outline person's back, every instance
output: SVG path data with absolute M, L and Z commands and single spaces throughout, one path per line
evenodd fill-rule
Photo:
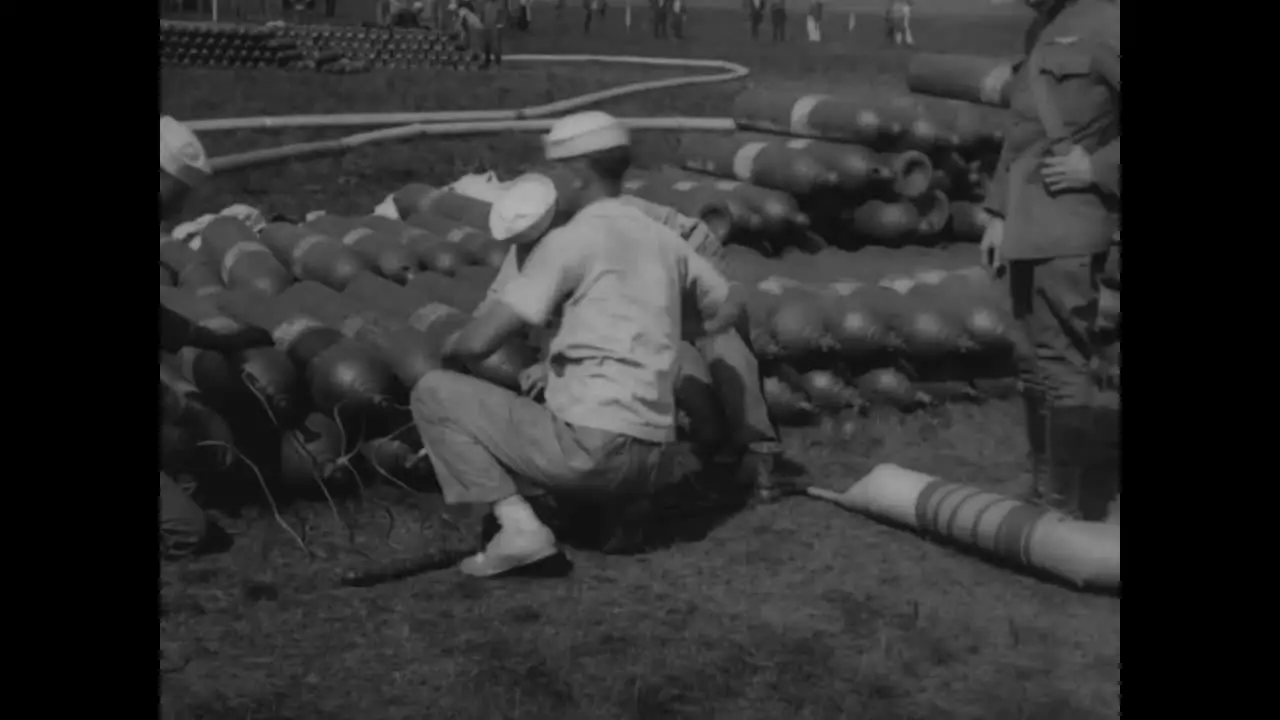
M 577 286 L 562 306 L 558 331 L 550 343 L 546 402 L 548 409 L 567 422 L 657 442 L 672 440 L 674 433 L 674 382 L 681 329 L 681 298 L 692 253 L 682 238 L 623 201 L 605 198 L 584 208 L 568 224 L 551 232 L 526 261 L 536 264 L 543 253 L 576 258 Z M 513 290 L 508 298 L 519 298 L 519 290 Z

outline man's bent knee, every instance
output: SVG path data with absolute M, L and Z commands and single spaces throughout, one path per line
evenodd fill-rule
M 468 388 L 478 381 L 469 376 L 449 370 L 432 370 L 423 375 L 413 389 L 411 395 L 411 408 L 415 417 L 424 420 L 441 417 L 458 408 L 467 406 L 469 392 Z

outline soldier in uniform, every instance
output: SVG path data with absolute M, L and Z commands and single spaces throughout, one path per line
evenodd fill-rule
M 1032 469 L 1023 496 L 1073 516 L 1099 521 L 1119 485 L 1118 403 L 1099 382 L 1098 364 L 1109 357 L 1098 323 L 1100 285 L 1120 216 L 1120 21 L 1118 4 L 1107 0 L 1025 0 L 1039 14 L 1027 36 L 1026 57 L 1012 83 L 1010 126 L 985 207 L 991 218 L 982 240 L 983 253 L 993 268 L 1005 267 L 1014 315 L 1024 332 L 1019 344 L 1019 370 L 1024 389 Z

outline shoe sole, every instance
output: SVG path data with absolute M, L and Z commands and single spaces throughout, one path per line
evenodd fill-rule
M 462 573 L 468 577 L 483 580 L 489 580 L 515 578 L 535 578 L 540 579 L 561 578 L 570 574 L 574 568 L 573 563 L 563 551 L 557 550 L 551 554 L 530 562 L 490 574 L 482 575 Z

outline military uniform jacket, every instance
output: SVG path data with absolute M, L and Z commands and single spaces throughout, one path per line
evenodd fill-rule
M 987 196 L 986 209 L 1005 218 L 1002 254 L 1007 260 L 1039 259 L 1105 252 L 1120 224 L 1120 21 L 1118 4 L 1102 0 L 1075 0 L 1029 39 L 1027 56 L 1015 76 L 1010 94 L 1010 118 L 1004 147 Z M 1095 179 L 1095 187 L 1053 193 L 1046 188 L 1039 169 L 1043 158 L 1066 153 L 1073 145 L 1079 145 L 1091 155 Z

